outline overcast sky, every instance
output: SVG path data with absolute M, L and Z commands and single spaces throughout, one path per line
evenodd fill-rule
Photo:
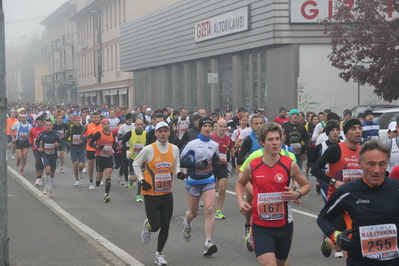
M 39 24 L 46 16 L 50 14 L 68 0 L 5 0 L 3 3 L 3 8 L 5 16 L 5 28 L 6 46 L 15 46 L 29 42 L 29 40 L 35 33 L 40 37 L 45 27 Z

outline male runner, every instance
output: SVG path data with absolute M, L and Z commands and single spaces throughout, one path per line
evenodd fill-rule
M 181 116 L 177 118 L 174 119 L 174 123 L 176 126 L 176 130 L 178 138 L 181 140 L 184 134 L 190 127 L 190 121 L 187 115 L 188 115 L 188 111 L 187 108 L 182 108 L 181 111 Z
M 12 140 L 15 144 L 16 153 L 17 157 L 16 165 L 17 167 L 21 166 L 20 173 L 20 174 L 25 175 L 24 168 L 26 164 L 27 156 L 29 149 L 29 143 L 28 139 L 30 131 L 31 131 L 32 127 L 27 121 L 27 115 L 23 114 L 20 114 L 19 117 L 20 121 L 15 122 L 11 128 L 11 131 L 16 132 L 16 136 L 12 136 Z
M 82 179 L 84 178 L 83 168 L 85 167 L 85 144 L 80 137 L 84 129 L 80 122 L 80 117 L 76 115 L 73 119 L 74 125 L 67 130 L 65 140 L 66 138 L 66 146 L 70 146 L 70 153 L 71 159 L 73 166 L 73 172 L 75 179 L 74 186 L 79 186 L 80 183 L 79 178 Z M 92 182 L 90 185 L 93 186 Z
M 295 162 L 289 157 L 280 155 L 282 131 L 281 126 L 276 123 L 268 123 L 259 130 L 259 141 L 264 148 L 264 155 L 253 160 L 250 164 L 246 166 L 243 173 L 236 182 L 236 193 L 241 213 L 245 214 L 252 210 L 252 235 L 254 246 L 254 250 L 260 265 L 273 265 L 284 266 L 289 255 L 293 231 L 292 214 L 290 201 L 297 200 L 310 191 L 310 186 L 303 175 Z M 253 186 L 253 194 L 254 198 L 252 206 L 243 199 L 245 187 L 248 182 L 252 182 Z M 299 184 L 300 188 L 296 189 L 295 191 L 291 189 L 291 177 Z
M 57 131 L 59 133 L 61 140 L 60 145 L 59 145 L 57 150 L 60 169 L 60 173 L 65 173 L 64 169 L 63 168 L 64 163 L 65 147 L 65 137 L 66 131 L 70 128 L 63 122 L 63 118 L 61 114 L 60 114 L 56 116 L 56 121 L 53 126 L 53 130 Z
M 39 134 L 47 129 L 44 126 L 44 121 L 43 117 L 38 116 L 35 121 L 36 125 L 36 126 L 31 129 L 29 136 L 29 143 L 32 148 L 33 153 L 35 160 L 36 180 L 35 185 L 41 186 L 42 182 L 42 176 L 44 167 L 42 162 L 41 157 L 35 142 Z
M 116 144 L 114 136 L 110 133 L 110 123 L 108 119 L 101 119 L 102 130 L 96 132 L 93 136 L 89 144 L 95 150 L 96 160 L 96 169 L 97 173 L 96 177 L 96 186 L 98 187 L 101 183 L 103 177 L 103 173 L 105 169 L 105 177 L 106 181 L 105 186 L 105 191 L 104 202 L 107 203 L 111 200 L 109 195 L 111 186 L 111 175 L 113 168 L 114 161 L 113 160 L 113 155 Z
M 399 181 L 392 178 L 384 177 L 388 164 L 390 153 L 389 147 L 376 140 L 370 140 L 364 143 L 360 151 L 359 161 L 361 169 L 363 173 L 361 178 L 338 188 L 331 197 L 320 213 L 317 221 L 319 226 L 328 237 L 327 241 L 336 251 L 347 250 L 347 265 L 378 265 L 395 266 L 399 265 L 398 234 L 399 221 L 398 217 L 399 209 Z M 337 227 L 334 223 L 336 217 L 345 212 L 350 220 L 346 220 L 346 225 L 344 229 Z
M 218 181 L 218 192 L 219 192 L 217 208 L 215 214 L 215 219 L 225 219 L 226 217 L 221 212 L 226 195 L 226 189 L 228 180 L 227 161 L 227 152 L 230 152 L 230 155 L 233 156 L 235 151 L 233 141 L 226 134 L 227 123 L 225 119 L 221 119 L 217 121 L 218 127 L 218 131 L 211 135 L 211 139 L 215 141 L 218 145 L 219 154 L 220 158 L 220 164 L 214 167 L 214 174 Z
M 45 171 L 45 187 L 43 191 L 43 195 L 48 195 L 51 199 L 53 196 L 53 187 L 56 167 L 57 157 L 57 148 L 61 140 L 58 132 L 53 130 L 53 122 L 49 119 L 45 121 L 46 131 L 40 132 L 36 141 L 36 145 L 41 156 Z
M 157 138 L 156 142 L 143 148 L 135 159 L 133 163 L 134 170 L 141 185 L 143 192 L 145 209 L 147 218 L 145 219 L 141 238 L 146 245 L 150 242 L 151 233 L 160 230 L 154 264 L 161 265 L 168 265 L 162 253 L 168 237 L 170 222 L 173 212 L 173 204 L 172 187 L 173 176 L 184 176 L 184 173 L 178 173 L 180 168 L 178 147 L 168 142 L 170 129 L 166 122 L 159 122 L 155 129 L 155 134 Z M 145 164 L 144 171 L 144 175 L 142 172 L 142 164 Z
M 183 235 L 186 242 L 191 241 L 191 236 L 192 220 L 197 216 L 200 197 L 202 198 L 205 208 L 205 243 L 203 255 L 208 256 L 217 252 L 217 246 L 213 243 L 212 238 L 215 226 L 214 207 L 216 199 L 215 186 L 215 180 L 213 166 L 219 164 L 219 155 L 217 143 L 213 141 L 210 137 L 213 127 L 213 123 L 211 119 L 207 117 L 202 117 L 199 124 L 200 133 L 198 137 L 188 142 L 182 150 L 180 156 L 180 163 L 181 167 L 188 168 L 186 186 L 188 201 L 189 205 L 189 209 L 186 213 L 183 225 Z
M 13 138 L 15 138 L 16 132 L 13 132 L 11 129 L 15 122 L 19 121 L 18 120 L 16 117 L 16 113 L 11 111 L 9 119 L 8 117 L 6 121 L 7 143 L 7 159 L 10 152 L 11 152 L 11 159 L 15 160 L 15 143 L 13 142 Z

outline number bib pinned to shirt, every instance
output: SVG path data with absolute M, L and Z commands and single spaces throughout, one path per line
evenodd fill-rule
M 258 204 L 258 214 L 260 219 L 267 220 L 278 220 L 283 219 L 284 215 L 284 202 L 282 198 L 282 193 L 280 192 L 277 192 L 273 193 L 259 193 L 257 202 Z
M 73 135 L 72 138 L 72 144 L 77 145 L 78 145 L 82 143 L 81 137 L 80 139 L 80 135 Z
M 59 130 L 56 132 L 58 132 L 61 139 L 65 139 L 64 138 L 65 135 L 64 130 Z
M 343 183 L 349 183 L 361 178 L 363 173 L 361 169 L 343 169 Z
M 133 154 L 138 155 L 143 148 L 145 146 L 142 144 L 133 144 Z
M 104 146 L 104 147 L 101 151 L 101 156 L 104 157 L 111 157 L 113 153 L 113 150 L 111 146 Z
M 302 147 L 300 143 L 291 143 L 290 146 L 293 150 L 295 153 L 296 154 L 300 154 L 301 148 Z
M 169 174 L 155 174 L 155 192 L 170 192 L 171 190 L 172 179 L 171 174 L 167 173 Z
M 397 245 L 397 228 L 395 224 L 380 224 L 382 225 L 364 226 L 359 227 L 359 231 L 361 244 L 361 248 L 363 257 L 370 259 L 381 260 L 388 260 L 393 259 L 399 257 L 399 251 Z
M 51 143 L 45 143 L 44 146 L 44 150 L 45 154 L 52 155 L 56 154 L 55 153 L 55 145 Z

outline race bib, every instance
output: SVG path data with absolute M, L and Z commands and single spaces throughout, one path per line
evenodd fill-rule
M 65 135 L 63 130 L 59 130 L 56 132 L 58 132 L 61 139 L 63 139 Z
M 361 248 L 363 257 L 370 259 L 381 260 L 388 260 L 399 257 L 399 251 L 397 245 L 397 229 L 395 224 L 380 224 L 382 225 L 364 226 L 359 227 L 359 231 L 361 244 Z
M 227 162 L 227 158 L 226 154 L 219 154 L 219 156 L 221 163 L 226 164 Z
M 51 155 L 55 154 L 55 146 L 54 144 L 46 143 L 44 145 L 44 150 L 45 154 Z
M 295 153 L 296 154 L 300 154 L 301 148 L 301 144 L 299 143 L 291 143 L 290 146 L 293 150 Z
M 357 179 L 361 178 L 363 173 L 361 169 L 343 169 L 343 183 L 348 183 L 352 182 Z
M 280 192 L 276 192 L 274 193 L 259 193 L 258 196 L 258 214 L 260 219 L 265 220 L 278 220 L 283 219 L 284 215 L 284 202 L 282 198 L 282 193 Z
M 212 169 L 212 163 L 208 161 L 208 163 L 207 167 L 203 169 L 199 168 L 196 168 L 196 174 L 199 175 L 207 175 Z
M 133 154 L 138 155 L 143 148 L 145 146 L 142 144 L 133 144 Z
M 19 139 L 20 141 L 24 141 L 27 140 L 27 133 L 23 132 L 19 133 Z
M 155 174 L 155 192 L 170 192 L 172 188 L 172 179 L 171 174 Z
M 104 146 L 104 147 L 101 151 L 101 156 L 104 157 L 111 157 L 113 153 L 113 150 L 111 146 Z
M 77 145 L 81 144 L 82 142 L 81 138 L 80 140 L 80 135 L 73 135 L 72 138 L 72 144 Z

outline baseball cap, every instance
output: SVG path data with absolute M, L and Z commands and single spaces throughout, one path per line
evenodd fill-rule
M 152 111 L 152 109 L 150 108 L 146 108 L 146 111 Z
M 168 127 L 166 128 L 170 129 L 167 123 L 165 122 L 160 122 L 156 125 L 155 130 L 156 131 L 161 128 L 164 127 Z
M 388 127 L 388 131 L 390 132 L 393 131 L 397 131 L 396 128 L 397 124 L 396 120 L 395 122 L 391 122 Z

